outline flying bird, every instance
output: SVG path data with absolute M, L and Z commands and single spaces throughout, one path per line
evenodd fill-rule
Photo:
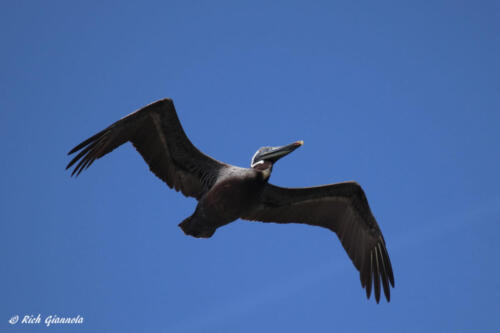
M 217 229 L 240 218 L 252 221 L 283 223 L 300 223 L 323 227 L 336 233 L 349 257 L 360 273 L 361 284 L 369 298 L 373 287 L 376 302 L 379 303 L 382 286 L 387 301 L 390 301 L 390 285 L 394 286 L 393 272 L 383 235 L 370 209 L 363 189 L 355 182 L 347 182 L 304 188 L 284 188 L 268 183 L 274 164 L 280 159 L 303 145 L 301 140 L 281 147 L 262 147 L 252 156 L 250 168 L 242 168 L 218 161 L 204 154 L 193 145 L 184 132 L 171 99 L 163 99 L 146 106 L 121 119 L 73 148 L 68 154 L 77 153 L 65 169 L 73 167 L 72 175 L 78 175 L 95 161 L 129 140 L 146 162 L 153 173 L 170 187 L 198 200 L 194 213 L 179 224 L 186 235 L 202 238 L 210 238 Z

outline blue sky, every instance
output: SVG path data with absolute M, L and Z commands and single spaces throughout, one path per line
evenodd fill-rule
M 0 253 L 3 268 L 0 280 L 0 331 L 49 331 L 42 326 L 8 325 L 9 318 L 17 314 L 83 316 L 86 322 L 79 326 L 50 327 L 56 331 L 123 332 L 357 332 L 368 329 L 372 332 L 491 332 L 498 331 L 499 268 L 500 196 L 500 34 L 500 3 L 493 1 L 402 2 L 398 1 L 296 1 L 250 2 L 188 1 L 126 2 L 13 1 L 0 4 L 1 51 L 0 127 L 2 135 Z M 254 152 L 262 145 L 283 145 L 302 138 L 306 144 L 276 165 L 270 182 L 283 186 L 309 186 L 355 179 L 363 186 L 385 237 L 395 272 L 396 285 L 389 304 L 366 299 L 356 271 L 334 235 L 327 230 L 299 225 L 269 225 L 240 221 L 219 229 L 210 240 L 187 238 L 176 225 L 192 213 L 197 202 L 171 190 L 151 174 L 140 156 L 127 144 L 101 160 L 75 180 L 65 170 L 69 148 L 137 108 L 164 97 L 173 97 L 182 123 L 193 143 L 206 153 L 228 163 L 247 167 Z

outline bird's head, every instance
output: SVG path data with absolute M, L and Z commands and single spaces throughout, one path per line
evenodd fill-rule
M 263 147 L 259 148 L 252 158 L 251 163 L 251 168 L 257 169 L 262 171 L 267 170 L 266 178 L 269 178 L 271 168 L 276 161 L 292 152 L 299 147 L 303 145 L 303 141 L 297 141 L 288 145 L 277 147 Z

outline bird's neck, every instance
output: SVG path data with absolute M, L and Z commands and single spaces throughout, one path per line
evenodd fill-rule
M 272 171 L 273 163 L 272 163 L 268 161 L 263 161 L 260 163 L 258 163 L 253 166 L 253 169 L 258 171 L 263 175 L 263 179 L 266 181 L 269 179 Z

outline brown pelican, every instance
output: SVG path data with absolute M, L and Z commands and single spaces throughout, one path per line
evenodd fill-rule
M 360 273 L 361 284 L 369 299 L 373 285 L 376 302 L 380 300 L 381 284 L 388 302 L 390 300 L 390 284 L 394 287 L 393 271 L 382 233 L 370 209 L 363 190 L 355 181 L 305 188 L 284 188 L 273 185 L 268 182 L 273 166 L 277 161 L 302 145 L 302 140 L 280 147 L 262 147 L 253 155 L 250 168 L 241 168 L 218 161 L 202 153 L 190 142 L 181 125 L 171 99 L 164 99 L 153 103 L 125 117 L 76 146 L 68 154 L 78 153 L 67 165 L 66 170 L 77 163 L 71 175 L 78 175 L 95 161 L 129 140 L 142 156 L 152 172 L 170 187 L 198 200 L 198 204 L 193 214 L 179 224 L 185 234 L 197 237 L 210 238 L 218 228 L 240 218 L 253 221 L 284 223 L 301 223 L 324 227 L 336 233 L 351 260 Z

